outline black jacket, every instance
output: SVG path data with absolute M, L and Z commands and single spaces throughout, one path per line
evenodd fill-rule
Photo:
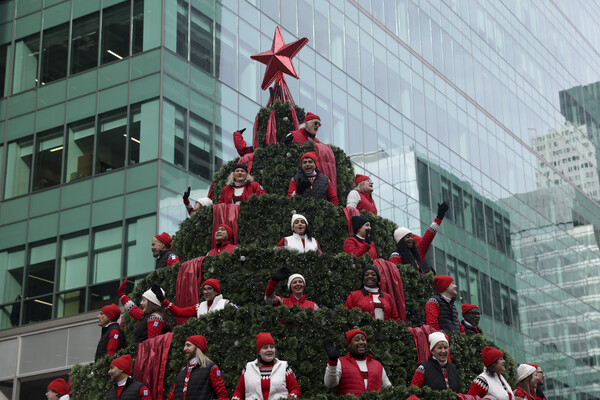
M 118 322 L 113 322 L 102 328 L 102 332 L 101 337 L 98 343 L 95 355 L 95 361 L 107 354 L 107 350 L 106 346 L 109 339 L 109 334 L 113 329 L 117 329 L 119 333 L 119 347 L 117 350 L 121 348 L 126 347 L 126 342 L 125 337 L 123 332 L 120 328 Z
M 446 390 L 447 388 L 442 369 L 438 361 L 431 355 L 427 361 L 420 365 L 424 366 L 425 374 L 424 372 L 425 378 L 424 384 L 434 390 Z M 447 362 L 446 367 L 449 387 L 456 393 L 460 391 L 460 382 L 458 373 L 455 365 L 451 362 Z
M 193 368 L 189 378 L 186 399 L 207 400 L 216 398 L 211 386 L 210 385 L 210 372 L 214 363 L 208 363 L 207 367 L 201 368 L 197 363 Z M 179 372 L 176 379 L 173 398 L 175 400 L 183 400 L 183 391 L 185 380 L 187 373 L 187 368 Z
M 482 334 L 483 333 L 480 327 L 478 326 L 470 326 L 466 324 L 464 320 L 460 322 L 461 323 L 465 331 L 466 335 Z
M 328 195 L 329 178 L 318 172 L 311 186 L 302 193 L 296 193 L 302 196 L 310 196 L 316 199 L 328 200 L 327 193 Z M 309 181 L 304 172 L 300 172 L 293 177 L 297 188 L 299 187 L 301 181 Z
M 448 302 L 444 299 L 441 294 L 437 293 L 433 297 L 437 300 L 439 308 L 440 315 L 439 316 L 439 323 L 440 329 L 449 332 L 456 333 L 460 333 L 460 325 L 458 317 L 458 311 L 455 305 L 454 306 L 455 298 Z
M 133 377 L 129 377 L 126 382 L 125 387 L 121 393 L 119 400 L 137 400 L 139 396 L 139 392 L 144 385 Z M 107 400 L 117 400 L 118 386 L 116 385 L 107 393 Z

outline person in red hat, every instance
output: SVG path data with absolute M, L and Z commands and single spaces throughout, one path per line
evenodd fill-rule
M 155 269 L 157 269 L 168 266 L 172 266 L 180 261 L 177 255 L 173 252 L 172 247 L 172 239 L 170 235 L 166 232 L 162 232 L 162 233 L 153 237 L 152 242 L 151 250 L 153 255 L 156 260 L 155 265 Z
M 225 187 L 222 190 L 218 203 L 231 204 L 241 204 L 241 202 L 247 200 L 251 195 L 255 194 L 259 196 L 266 193 L 262 187 L 248 172 L 248 166 L 245 164 L 236 164 L 228 177 Z
M 290 182 L 288 189 L 288 197 L 292 197 L 297 195 L 313 197 L 318 200 L 327 200 L 336 206 L 340 205 L 337 196 L 337 195 L 328 177 L 320 172 L 318 168 L 318 156 L 313 152 L 308 152 L 303 154 L 300 161 L 302 171 L 294 175 Z
M 107 400 L 135 399 L 138 400 L 152 400 L 151 393 L 147 386 L 130 376 L 133 362 L 132 357 L 128 354 L 112 360 L 108 373 L 110 379 L 115 385 L 110 390 L 107 395 Z
M 480 320 L 481 313 L 479 308 L 475 305 L 471 304 L 462 304 L 462 313 L 464 320 L 460 322 L 464 330 L 467 335 L 481 334 L 483 333 L 481 329 L 478 325 Z
M 257 359 L 247 363 L 241 374 L 238 384 L 233 394 L 232 400 L 256 399 L 271 400 L 286 398 L 300 398 L 301 391 L 293 371 L 286 361 L 280 360 L 276 358 L 276 352 L 275 341 L 269 332 L 260 332 L 256 337 L 256 348 L 258 355 Z
M 115 303 L 102 307 L 98 315 L 98 324 L 102 329 L 101 337 L 98 343 L 95 355 L 95 361 L 104 356 L 114 354 L 121 348 L 125 347 L 125 337 L 123 332 L 119 326 L 118 320 L 121 315 L 121 310 Z
M 348 207 L 355 207 L 360 211 L 364 210 L 377 215 L 377 209 L 374 201 L 372 197 L 373 189 L 373 183 L 368 176 L 357 174 L 355 177 L 355 188 L 348 193 L 346 205 Z
M 223 380 L 220 368 L 206 356 L 207 346 L 207 341 L 205 337 L 201 335 L 187 336 L 183 349 L 186 359 L 186 366 L 178 374 L 175 382 L 167 400 L 204 399 L 213 399 L 224 400 L 228 399 L 228 393 Z
M 207 256 L 215 256 L 223 252 L 227 252 L 231 254 L 237 246 L 233 244 L 234 237 L 234 233 L 232 228 L 225 224 L 221 224 L 216 228 L 214 233 L 215 245 L 207 254 Z
M 485 367 L 484 371 L 474 379 L 467 394 L 477 396 L 488 399 L 499 400 L 514 400 L 515 396 L 510 386 L 502 374 L 505 370 L 505 362 L 503 353 L 500 350 L 487 346 L 482 349 L 482 360 Z
M 364 268 L 362 272 L 361 289 L 351 292 L 348 296 L 345 302 L 345 307 L 349 309 L 359 308 L 364 312 L 370 313 L 375 319 L 386 320 L 392 319 L 393 320 L 400 321 L 396 308 L 393 303 L 390 295 L 380 290 L 379 286 L 380 282 L 380 277 L 378 269 L 373 264 Z
M 444 275 L 439 275 L 434 278 L 435 288 L 439 292 L 429 299 L 425 306 L 426 324 L 431 326 L 438 330 L 443 330 L 447 332 L 456 333 L 460 332 L 465 333 L 463 326 L 459 323 L 458 312 L 454 303 L 457 295 L 457 287 L 452 277 Z
M 536 366 L 536 371 L 538 375 L 538 382 L 536 390 L 536 395 L 535 400 L 546 400 L 546 398 L 544 394 L 542 388 L 543 383 L 544 385 L 544 381 L 545 375 L 544 377 L 543 371 L 540 366 L 539 366 L 535 364 L 531 364 L 535 366 Z
M 368 391 L 372 391 L 379 392 L 382 387 L 392 387 L 391 383 L 387 376 L 387 374 L 381 363 L 373 358 L 371 354 L 367 353 L 367 334 L 363 331 L 359 329 L 353 329 L 346 332 L 346 344 L 350 351 L 344 356 L 340 358 L 338 349 L 334 344 L 333 339 L 329 338 L 324 340 L 324 345 L 328 358 L 328 364 L 325 371 L 324 380 L 325 386 L 328 388 L 338 387 L 337 395 L 340 396 L 350 394 L 358 396 Z
M 47 389 L 46 396 L 48 400 L 70 400 L 70 390 L 69 385 L 64 379 L 60 378 L 54 380 L 48 384 Z
M 210 312 L 216 311 L 224 309 L 227 305 L 231 305 L 237 308 L 237 306 L 230 302 L 230 300 L 224 299 L 221 293 L 220 281 L 216 279 L 207 279 L 200 286 L 204 299 L 202 302 L 188 307 L 182 308 L 178 307 L 173 303 L 164 297 L 164 291 L 156 284 L 152 285 L 151 289 L 163 306 L 174 315 L 177 317 L 199 317 Z
M 265 301 L 269 304 L 276 306 L 283 305 L 289 307 L 296 305 L 301 308 L 305 308 L 317 310 L 318 308 L 316 303 L 307 299 L 304 293 L 304 291 L 306 284 L 304 277 L 300 274 L 294 274 L 290 275 L 289 267 L 285 266 L 279 270 L 272 274 L 265 293 Z M 288 278 L 287 286 L 290 293 L 290 297 L 281 297 L 274 294 L 278 283 Z
M 295 142 L 301 145 L 305 144 L 306 141 L 311 140 L 316 143 L 320 143 L 319 139 L 315 137 L 321 125 L 320 117 L 315 114 L 308 112 L 305 117 L 302 124 L 299 126 L 299 130 L 290 132 L 285 138 L 284 141 L 286 143 L 290 143 Z
M 138 322 L 135 328 L 134 333 L 137 344 L 149 338 L 152 338 L 167 332 L 171 331 L 172 325 L 165 311 L 157 297 L 151 289 L 143 293 L 139 308 L 126 294 L 127 282 L 126 278 L 118 289 L 118 295 L 121 302 L 125 307 L 130 316 Z
M 353 236 L 349 236 L 344 242 L 343 248 L 346 253 L 353 256 L 358 257 L 368 254 L 372 259 L 376 259 L 378 256 L 375 244 L 371 238 L 371 228 L 370 221 L 361 215 L 359 216 L 353 216 L 351 219 L 351 223 L 354 234 Z

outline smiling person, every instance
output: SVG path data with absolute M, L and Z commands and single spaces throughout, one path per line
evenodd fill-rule
M 486 346 L 482 352 L 482 359 L 485 367 L 484 371 L 474 379 L 467 394 L 479 396 L 483 398 L 495 400 L 514 400 L 515 396 L 508 383 L 502 375 L 505 371 L 505 360 L 501 351 L 492 347 Z
M 431 354 L 427 361 L 419 365 L 412 378 L 411 385 L 420 388 L 427 386 L 434 390 L 443 390 L 450 389 L 457 393 L 460 389 L 460 381 L 457 369 L 455 365 L 448 360 L 449 343 L 444 332 L 433 332 L 428 337 Z
M 296 250 L 302 253 L 310 251 L 314 251 L 319 254 L 323 254 L 316 239 L 313 237 L 306 218 L 302 215 L 298 214 L 293 214 L 291 221 L 292 235 L 284 238 L 277 244 L 277 249 Z
M 53 380 L 47 387 L 46 396 L 47 400 L 69 400 L 70 398 L 69 391 L 70 393 L 69 386 L 65 380 L 61 378 Z
M 349 309 L 359 308 L 364 312 L 368 312 L 376 319 L 386 320 L 391 319 L 398 321 L 400 320 L 390 295 L 381 291 L 379 287 L 380 281 L 380 277 L 378 269 L 374 266 L 368 266 L 362 270 L 362 289 L 351 292 L 348 296 L 345 303 L 345 307 Z
M 299 274 L 294 274 L 290 276 L 290 272 L 288 267 L 284 267 L 272 274 L 265 293 L 265 301 L 269 304 L 276 306 L 282 305 L 290 307 L 297 305 L 301 308 L 308 308 L 316 310 L 318 309 L 317 303 L 307 300 L 304 291 L 306 283 L 304 277 Z M 287 286 L 291 293 L 290 297 L 281 297 L 274 294 L 278 283 L 288 278 Z
M 210 312 L 224 309 L 229 304 L 237 308 L 230 300 L 224 299 L 220 287 L 220 280 L 210 278 L 204 281 L 200 286 L 204 301 L 189 307 L 182 308 L 178 307 L 173 303 L 164 297 L 164 290 L 157 284 L 152 285 L 151 289 L 163 307 L 177 317 L 199 317 Z
M 242 372 L 236 388 L 233 395 L 232 400 L 256 399 L 271 400 L 286 398 L 300 398 L 301 392 L 294 373 L 286 361 L 280 360 L 276 358 L 276 349 L 275 342 L 270 333 L 266 332 L 260 332 L 256 337 L 256 348 L 258 355 L 257 359 L 247 363 Z
M 236 164 L 227 179 L 226 185 L 222 190 L 218 203 L 233 204 L 241 204 L 242 201 L 248 200 L 249 197 L 254 194 L 259 195 L 265 194 L 264 190 L 258 182 L 255 182 L 253 177 L 248 172 L 248 166 L 244 164 Z
M 452 277 L 444 275 L 439 275 L 434 278 L 434 284 L 438 292 L 428 300 L 425 306 L 426 324 L 438 330 L 442 330 L 453 333 L 465 333 L 463 326 L 459 322 L 457 309 L 454 303 L 458 294 L 457 287 Z
M 374 359 L 372 355 L 367 352 L 367 336 L 365 332 L 359 329 L 353 329 L 346 332 L 346 344 L 350 350 L 344 357 L 339 357 L 339 350 L 334 344 L 333 339 L 325 339 L 324 346 L 328 356 L 328 364 L 325 371 L 324 380 L 325 386 L 330 389 L 338 386 L 337 396 L 341 396 L 351 394 L 358 396 L 367 391 L 374 391 L 379 392 L 382 387 L 387 387 L 392 386 L 385 370 L 380 362 Z
M 517 369 L 517 385 L 513 390 L 516 400 L 536 400 L 536 391 L 539 380 L 539 376 L 537 372 L 537 365 L 534 365 L 526 363 L 521 363 Z
M 471 335 L 483 333 L 481 329 L 478 325 L 480 320 L 481 313 L 479 308 L 475 305 L 471 304 L 462 304 L 462 313 L 464 320 L 460 322 L 463 327 L 466 334 Z
M 319 200 L 329 200 L 334 205 L 338 207 L 339 203 L 336 192 L 329 178 L 317 169 L 318 158 L 315 152 L 308 152 L 303 154 L 300 161 L 301 167 L 301 171 L 292 177 L 288 189 L 288 197 L 293 197 L 297 195 L 304 196 L 309 196 Z
M 355 177 L 355 188 L 348 193 L 346 207 L 356 207 L 359 211 L 364 210 L 377 215 L 377 209 L 374 201 L 372 197 L 373 189 L 373 183 L 368 176 L 357 174 Z
M 125 307 L 130 316 L 138 322 L 135 328 L 134 333 L 137 344 L 149 338 L 152 338 L 170 331 L 172 327 L 163 307 L 157 297 L 151 289 L 143 293 L 139 308 L 126 294 L 127 280 L 126 278 L 118 289 L 118 295 L 121 302 Z
M 316 143 L 320 143 L 319 139 L 316 136 L 321 125 L 320 117 L 315 114 L 308 112 L 305 117 L 302 124 L 299 126 L 299 130 L 290 132 L 284 139 L 285 143 L 290 143 L 294 142 L 298 143 L 302 146 L 307 140 L 312 140 Z
M 351 224 L 353 229 L 354 235 L 347 238 L 344 242 L 343 248 L 346 253 L 353 256 L 358 257 L 368 254 L 373 259 L 377 259 L 377 250 L 375 244 L 371 238 L 371 228 L 370 221 L 366 218 L 362 216 L 353 216 L 351 219 Z
M 133 361 L 131 355 L 127 354 L 113 360 L 110 365 L 108 372 L 111 382 L 115 383 L 107 395 L 107 400 L 152 400 L 150 392 L 147 386 L 130 376 Z
M 95 355 L 95 361 L 108 354 L 108 355 L 115 354 L 120 349 L 125 346 L 125 337 L 117 321 L 121 315 L 121 310 L 115 303 L 102 307 L 98 315 L 98 324 L 102 329 L 101 337 L 98 343 Z
M 225 252 L 232 253 L 237 246 L 233 244 L 234 235 L 233 231 L 231 227 L 225 224 L 221 224 L 216 228 L 214 233 L 215 245 L 207 254 L 207 256 L 215 256 L 219 254 L 224 251 Z

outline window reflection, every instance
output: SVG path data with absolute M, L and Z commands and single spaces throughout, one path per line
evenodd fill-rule
M 94 117 L 67 125 L 67 164 L 65 178 L 65 182 L 69 182 L 92 175 L 93 171 L 93 153 L 95 125 L 94 124 Z
M 8 198 L 28 193 L 30 182 L 30 175 L 32 163 L 33 143 L 33 137 L 30 136 L 8 144 L 6 169 L 5 198 Z
M 122 226 L 120 225 L 96 230 L 93 235 L 93 247 L 91 273 L 89 283 L 98 283 L 110 280 L 121 275 L 121 268 L 122 262 L 121 258 L 122 246 Z
M 75 291 L 59 294 L 56 297 L 55 317 L 58 318 L 79 314 L 85 312 L 85 297 L 86 289 L 81 289 Z
M 47 243 L 37 246 L 31 246 L 29 253 L 29 265 L 27 269 L 25 291 L 25 299 L 52 293 L 54 288 L 56 249 L 56 243 Z
M 12 88 L 12 94 L 35 87 L 37 84 L 37 76 L 39 56 L 39 49 L 40 43 L 39 34 L 35 34 L 16 42 L 14 49 L 14 68 Z
M 4 91 L 7 89 L 6 82 L 7 84 L 8 72 L 7 63 L 9 58 L 9 54 L 10 47 L 8 44 L 0 46 L 0 98 L 9 95 Z
M 134 0 L 133 11 L 132 29 L 133 33 L 132 40 L 132 54 L 136 54 L 143 51 L 143 44 L 144 22 L 144 0 Z
M 122 59 L 129 56 L 129 46 L 130 28 L 129 24 L 130 18 L 130 2 L 125 2 L 103 10 L 102 34 L 101 64 L 107 63 Z
M 125 107 L 99 115 L 98 120 L 97 154 L 96 169 L 96 173 L 102 173 L 124 166 L 127 134 L 127 109 Z
M 33 190 L 38 190 L 58 185 L 61 183 L 61 171 L 63 156 L 63 128 L 57 129 L 38 134 L 37 133 L 35 165 L 34 175 Z
M 188 60 L 188 36 L 189 2 L 182 0 L 178 0 L 177 5 L 177 39 L 176 50 L 178 54 Z
M 67 75 L 67 64 L 69 27 L 69 23 L 65 23 L 58 26 L 48 29 L 43 32 L 42 49 L 42 56 L 40 84 L 44 85 L 55 80 L 63 78 Z
M 62 239 L 61 244 L 61 254 L 58 286 L 58 290 L 66 290 L 86 285 L 88 259 L 89 237 L 88 233 L 70 236 Z
M 208 121 L 193 113 L 190 113 L 189 144 L 189 171 L 202 177 L 210 180 L 211 172 L 211 165 L 210 160 L 213 134 L 212 133 L 212 124 Z
M 191 10 L 190 33 L 190 61 L 198 67 L 211 74 L 213 73 L 212 63 L 213 57 L 213 22 L 211 18 L 192 6 Z
M 99 13 L 97 12 L 73 21 L 71 45 L 71 58 L 70 73 L 73 74 L 93 68 L 97 66 L 98 54 L 98 47 Z

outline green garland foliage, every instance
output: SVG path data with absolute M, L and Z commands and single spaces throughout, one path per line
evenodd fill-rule
M 258 121 L 257 138 L 259 143 L 259 147 L 266 146 L 266 132 L 271 111 L 275 110 L 276 129 L 276 136 L 277 142 L 282 142 L 287 134 L 295 129 L 289 102 L 284 103 L 277 99 L 270 108 L 264 107 L 261 108 L 258 115 Z M 304 110 L 296 105 L 295 107 L 297 118 L 299 123 L 302 123 L 305 116 Z

